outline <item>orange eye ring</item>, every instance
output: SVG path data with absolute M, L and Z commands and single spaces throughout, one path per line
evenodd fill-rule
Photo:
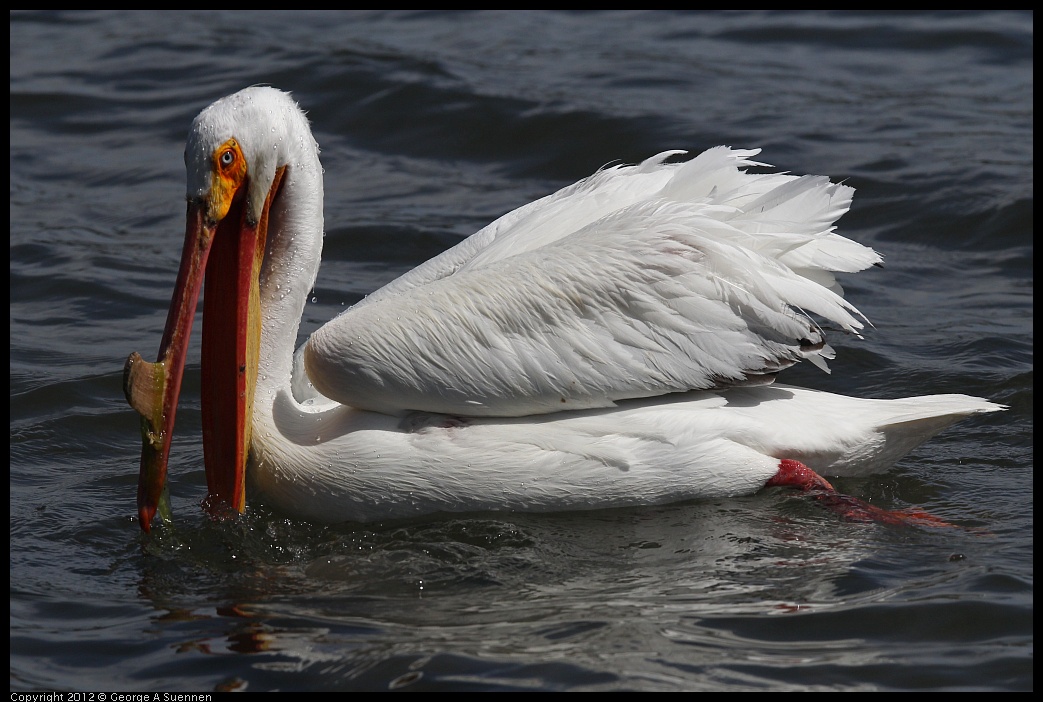
M 236 194 L 246 181 L 247 177 L 247 165 L 240 146 L 235 138 L 231 138 L 214 150 L 212 158 L 214 178 L 212 182 L 209 198 L 209 219 L 214 222 L 219 221 L 226 215 Z

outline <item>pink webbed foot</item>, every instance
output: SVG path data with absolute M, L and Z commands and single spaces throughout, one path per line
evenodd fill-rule
M 863 522 L 878 522 L 895 525 L 911 525 L 943 527 L 955 526 L 919 508 L 892 510 L 877 507 L 857 498 L 839 493 L 830 483 L 801 462 L 789 459 L 781 459 L 778 472 L 766 483 L 765 487 L 789 487 L 804 491 L 811 497 L 848 520 Z

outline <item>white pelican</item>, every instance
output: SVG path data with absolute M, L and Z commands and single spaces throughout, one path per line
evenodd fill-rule
M 858 475 L 881 470 L 956 420 L 1003 407 L 965 394 L 887 400 L 863 399 L 770 384 L 777 372 L 804 358 L 825 369 L 832 352 L 810 312 L 855 335 L 863 326 L 860 313 L 844 299 L 833 273 L 858 271 L 880 261 L 877 252 L 833 233 L 833 224 L 849 207 L 853 189 L 821 177 L 746 173 L 758 151 L 717 147 L 681 164 L 665 162 L 680 151 L 665 152 L 634 166 L 615 166 L 505 215 L 463 242 L 377 291 L 317 331 L 295 355 L 299 320 L 317 275 L 323 236 L 323 182 L 319 151 L 304 114 L 290 96 L 270 87 L 251 87 L 209 105 L 194 121 L 187 142 L 187 229 L 181 264 L 157 363 L 145 363 L 136 352 L 127 361 L 124 385 L 130 404 L 142 415 L 143 449 L 138 499 L 140 524 L 148 532 L 165 484 L 166 466 L 187 344 L 205 269 L 202 369 L 203 444 L 210 510 L 245 509 L 245 473 L 268 504 L 300 518 L 330 522 L 405 517 L 438 512 L 501 510 L 544 511 L 610 507 L 751 494 L 769 485 L 799 486 L 859 517 L 931 522 L 923 512 L 891 513 L 839 495 L 817 474 Z

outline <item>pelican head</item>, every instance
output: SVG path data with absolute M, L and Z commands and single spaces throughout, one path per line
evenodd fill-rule
M 245 472 L 249 451 L 262 322 L 259 289 L 273 204 L 280 199 L 284 178 L 295 148 L 317 150 L 303 114 L 288 95 L 270 88 L 252 87 L 222 99 L 203 110 L 193 122 L 186 144 L 187 194 L 186 232 L 181 261 L 157 362 L 148 364 L 135 351 L 125 365 L 124 388 L 129 402 L 141 415 L 143 445 L 137 502 L 141 528 L 148 532 L 165 486 L 168 456 L 191 330 L 201 286 L 205 286 L 202 341 L 202 394 L 203 442 L 208 488 L 206 503 L 211 510 L 245 509 Z

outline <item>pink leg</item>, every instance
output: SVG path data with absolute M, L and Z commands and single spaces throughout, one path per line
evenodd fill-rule
M 790 487 L 802 490 L 821 503 L 851 521 L 869 522 L 873 521 L 897 525 L 919 525 L 949 527 L 953 525 L 918 508 L 890 510 L 874 506 L 856 498 L 841 494 L 827 481 L 801 462 L 789 459 L 781 459 L 778 472 L 766 483 L 766 487 Z

